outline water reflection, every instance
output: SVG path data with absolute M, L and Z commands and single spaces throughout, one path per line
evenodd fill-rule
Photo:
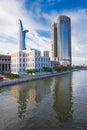
M 53 108 L 55 111 L 56 112 L 58 121 L 63 122 L 67 121 L 72 120 L 72 85 L 71 87 L 72 83 L 72 76 L 73 75 L 69 74 L 67 76 L 56 78 L 56 81 L 54 78 L 54 82 L 53 85 L 54 83 L 53 90 Z
M 50 93 L 50 83 L 49 81 L 51 80 L 47 79 L 46 81 L 46 78 L 44 83 L 44 80 L 36 81 L 29 83 L 22 84 L 20 85 L 22 86 L 18 85 L 17 86 L 12 88 L 11 92 L 13 96 L 14 96 L 17 101 L 18 105 L 18 117 L 22 119 L 24 119 L 24 118 L 26 114 L 27 107 L 28 105 L 28 109 L 32 109 L 35 108 L 38 103 L 42 103 L 41 102 L 46 96 L 47 95 Z
M 0 130 L 23 130 L 36 129 L 40 130 L 44 129 L 63 130 L 73 130 L 82 129 L 86 130 L 87 128 L 87 102 L 86 104 L 87 96 L 87 81 L 86 79 L 87 71 L 82 71 L 80 72 L 73 72 L 73 73 L 58 77 L 50 78 L 31 82 L 27 82 L 22 84 L 12 86 L 4 87 L 0 89 Z
M 18 106 L 18 117 L 20 118 L 24 118 L 25 116 L 26 109 L 27 105 L 27 94 L 28 96 L 27 92 L 28 93 L 27 89 L 23 88 L 21 89 L 19 89 L 19 93 Z
M 41 104 L 42 100 L 50 93 L 52 93 L 53 103 L 53 109 L 56 113 L 56 117 L 58 121 L 63 122 L 67 121 L 72 120 L 72 85 L 71 87 L 72 83 L 72 75 L 70 74 L 66 75 L 68 76 L 60 77 L 56 78 L 48 79 L 37 81 L 32 82 L 27 84 L 27 83 L 19 85 L 16 85 L 18 86 L 12 88 L 12 95 L 16 98 L 18 105 L 18 117 L 22 119 L 24 119 L 26 115 L 27 108 L 29 109 L 27 110 L 35 108 L 38 104 Z

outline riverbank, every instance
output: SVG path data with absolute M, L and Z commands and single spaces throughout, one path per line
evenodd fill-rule
M 0 87 L 9 86 L 22 83 L 36 80 L 47 78 L 57 76 L 64 75 L 70 73 L 74 71 L 78 71 L 76 70 L 72 70 L 70 71 L 60 72 L 54 73 L 43 75 L 39 75 L 31 77 L 21 78 L 22 79 L 9 80 L 0 82 Z

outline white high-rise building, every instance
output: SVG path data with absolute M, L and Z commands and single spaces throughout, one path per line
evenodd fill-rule
M 42 71 L 44 67 L 51 67 L 51 63 L 49 55 L 49 52 L 47 51 L 43 51 L 43 53 L 41 56 L 41 51 L 34 49 L 30 49 L 26 50 L 22 50 L 18 52 L 12 54 L 11 57 L 11 72 L 13 73 L 20 74 L 24 74 L 25 72 L 25 70 L 30 69 L 37 69 L 38 71 Z
M 28 31 L 29 30 L 24 30 L 23 27 L 22 22 L 19 18 L 19 50 L 22 51 L 20 50 L 25 50 L 26 49 L 25 44 L 25 40 L 26 34 Z

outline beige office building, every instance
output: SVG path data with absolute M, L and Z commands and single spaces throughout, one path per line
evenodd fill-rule
M 49 55 L 49 52 L 47 51 L 43 51 L 42 55 L 41 52 L 41 51 L 34 49 L 26 49 L 28 50 L 23 50 L 12 54 L 11 57 L 11 71 L 12 73 L 23 74 L 27 72 L 24 72 L 28 69 L 36 69 L 41 72 L 42 70 L 43 72 L 43 68 L 46 67 L 51 67 L 51 63 Z

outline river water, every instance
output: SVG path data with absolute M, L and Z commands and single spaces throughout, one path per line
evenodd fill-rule
M 50 129 L 57 130 L 87 130 L 87 71 L 75 71 L 77 72 L 70 73 L 62 76 L 33 81 L 7 87 L 0 88 L 0 130 L 33 130 L 31 129 L 40 130 L 52 130 Z

